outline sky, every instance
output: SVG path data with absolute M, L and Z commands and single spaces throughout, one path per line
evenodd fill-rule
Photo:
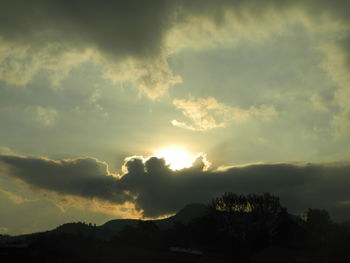
M 291 213 L 300 214 L 310 207 L 327 209 L 335 221 L 350 220 L 350 110 L 350 5 L 349 1 L 297 0 L 188 0 L 121 1 L 3 0 L 0 16 L 0 234 L 20 234 L 51 229 L 66 222 L 84 221 L 100 224 L 114 218 L 158 218 L 173 214 L 188 203 L 207 202 L 226 191 L 241 193 L 257 193 L 270 192 L 279 196 Z

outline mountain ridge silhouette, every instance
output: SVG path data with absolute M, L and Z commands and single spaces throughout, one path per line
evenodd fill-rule
M 202 216 L 206 213 L 207 209 L 207 205 L 196 203 L 192 203 L 187 205 L 186 205 L 175 214 L 166 218 L 160 219 L 151 219 L 147 220 L 139 219 L 115 219 L 108 221 L 103 224 L 98 226 L 81 222 L 71 222 L 65 223 L 51 230 L 26 234 L 11 236 L 6 236 L 6 239 L 11 238 L 18 240 L 30 238 L 34 237 L 38 235 L 49 235 L 53 233 L 78 234 L 88 236 L 93 236 L 99 239 L 104 239 L 108 240 L 118 233 L 126 227 L 137 227 L 140 222 L 152 222 L 156 224 L 159 229 L 164 229 L 171 228 L 175 223 L 179 223 L 186 224 L 193 220 Z M 2 238 L 0 234 L 0 241 L 5 238 L 5 235 Z

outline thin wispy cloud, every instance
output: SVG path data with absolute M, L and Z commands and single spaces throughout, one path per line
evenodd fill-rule
M 184 100 L 180 99 L 176 99 L 172 102 L 176 108 L 182 111 L 183 115 L 190 120 L 190 124 L 176 120 L 171 121 L 172 125 L 182 128 L 193 130 L 203 131 L 226 126 L 232 122 L 244 122 L 256 116 L 265 121 L 272 121 L 278 114 L 273 105 L 269 105 L 263 104 L 259 106 L 252 106 L 246 110 L 239 107 L 234 107 L 218 102 L 214 97 L 208 97 L 206 98 L 201 98 Z

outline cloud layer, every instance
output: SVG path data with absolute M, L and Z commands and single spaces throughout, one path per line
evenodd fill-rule
M 271 0 L 267 1 L 247 0 L 191 1 L 176 0 L 136 1 L 109 1 L 103 2 L 76 0 L 73 5 L 70 1 L 49 0 L 16 1 L 4 0 L 0 12 L 1 21 L 0 30 L 0 79 L 9 85 L 24 86 L 31 82 L 35 75 L 44 71 L 55 86 L 77 66 L 85 62 L 92 62 L 101 66 L 102 76 L 110 80 L 118 86 L 125 83 L 137 89 L 139 93 L 155 99 L 165 95 L 170 87 L 182 81 L 180 76 L 175 75 L 168 60 L 171 55 L 185 49 L 197 50 L 210 49 L 226 46 L 232 46 L 241 41 L 260 42 L 270 38 L 275 34 L 288 34 L 286 28 L 291 25 L 299 25 L 317 40 L 314 47 L 324 53 L 323 68 L 337 85 L 332 102 L 328 105 L 322 105 L 315 100 L 320 94 L 315 94 L 311 97 L 318 107 L 333 113 L 333 117 L 330 124 L 338 134 L 346 137 L 350 128 L 349 107 L 350 103 L 349 66 L 349 38 L 350 20 L 348 15 L 350 6 L 347 1 L 311 1 Z M 172 123 L 176 126 L 194 130 L 204 130 L 225 125 L 225 121 L 217 121 L 210 118 L 204 118 L 205 124 L 190 124 L 175 119 Z M 178 102 L 176 107 L 184 109 Z M 189 111 L 183 110 L 186 115 L 190 115 Z
M 348 12 L 350 8 L 347 1 L 312 1 L 290 1 L 271 0 L 267 1 L 247 0 L 193 1 L 174 0 L 136 1 L 107 1 L 100 3 L 90 0 L 86 1 L 80 0 L 74 2 L 53 0 L 47 1 L 42 0 L 24 1 L 4 0 L 0 12 L 2 20 L 0 27 L 0 47 L 1 79 L 12 85 L 24 85 L 30 81 L 33 75 L 42 70 L 47 70 L 56 83 L 70 72 L 73 67 L 83 62 L 91 60 L 104 66 L 104 76 L 117 83 L 130 82 L 142 92 L 152 98 L 164 95 L 170 86 L 182 80 L 178 77 L 174 76 L 167 60 L 170 54 L 186 48 L 196 49 L 216 47 L 227 44 L 232 45 L 242 39 L 256 40 L 268 38 L 272 32 L 283 32 L 283 28 L 289 24 L 301 24 L 312 34 L 322 31 L 335 36 L 334 45 L 348 56 L 349 52 L 347 43 L 349 26 Z
M 54 160 L 43 158 L 24 157 L 11 155 L 0 155 L 0 161 L 3 175 L 18 179 L 36 188 L 57 193 L 62 195 L 83 197 L 88 199 L 108 201 L 113 204 L 119 205 L 129 202 L 134 203 L 136 209 L 143 212 L 144 217 L 156 217 L 175 212 L 186 204 L 193 202 L 208 202 L 212 198 L 228 191 L 239 193 L 257 193 L 270 192 L 281 197 L 281 201 L 294 213 L 300 213 L 310 207 L 328 209 L 337 220 L 344 220 L 350 218 L 350 195 L 348 190 L 350 185 L 350 163 L 298 164 L 279 163 L 275 164 L 255 164 L 237 167 L 229 167 L 204 171 L 204 163 L 200 156 L 192 167 L 177 171 L 170 170 L 163 159 L 153 157 L 146 159 L 135 157 L 128 158 L 124 164 L 125 174 L 119 177 L 109 174 L 107 164 L 92 158 L 84 158 L 61 160 Z

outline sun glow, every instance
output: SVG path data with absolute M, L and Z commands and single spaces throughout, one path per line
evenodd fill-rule
M 172 147 L 174 146 L 166 148 L 159 149 L 155 151 L 155 156 L 159 158 L 164 158 L 170 169 L 175 170 L 182 170 L 180 169 L 191 167 L 193 162 L 193 156 L 186 150 L 180 147 Z

